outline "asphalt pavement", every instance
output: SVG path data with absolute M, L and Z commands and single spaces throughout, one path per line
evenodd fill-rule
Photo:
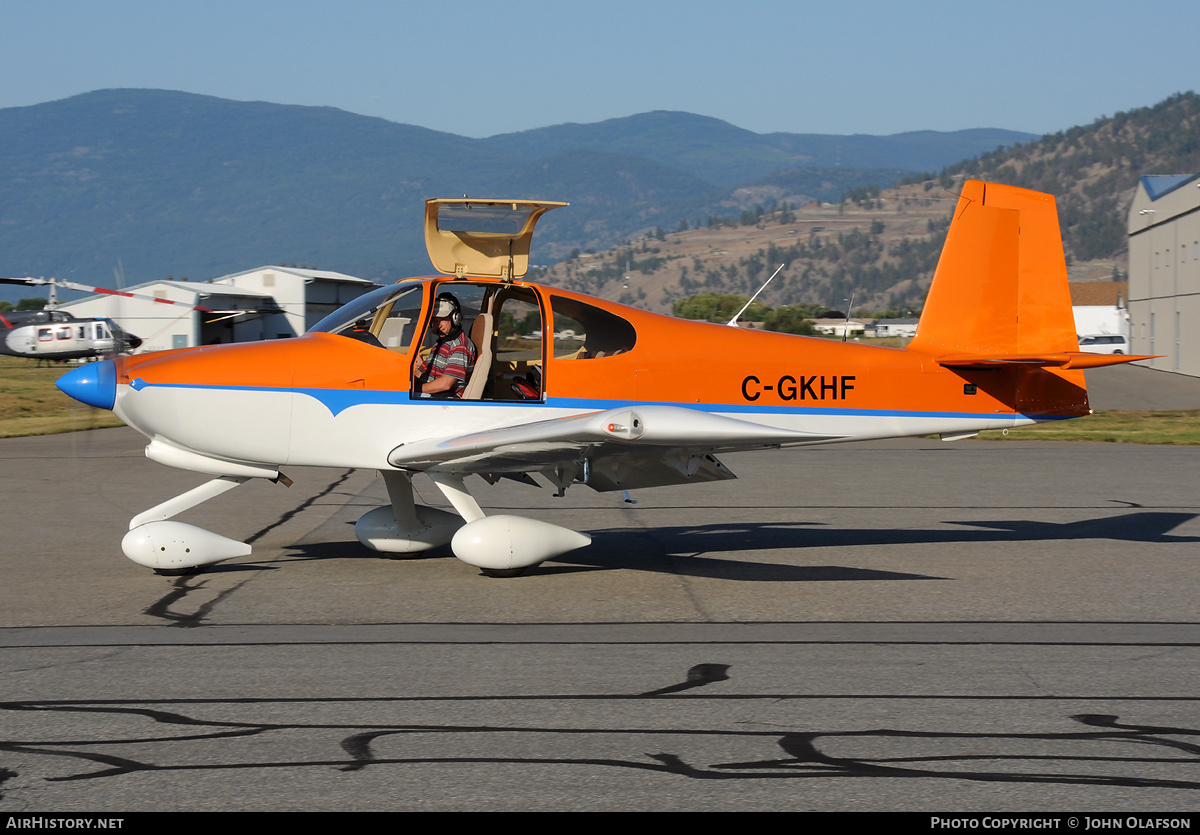
M 255 480 L 185 514 L 182 519 L 253 543 L 254 554 L 187 577 L 159 577 L 122 557 L 119 541 L 131 516 L 204 480 L 146 460 L 140 435 L 118 429 L 0 441 L 5 477 L 0 568 L 0 808 L 6 811 L 269 810 L 818 810 L 1187 812 L 1200 800 L 1195 744 L 1200 733 L 1200 621 L 1195 595 L 1200 516 L 1196 487 L 1200 448 L 1099 444 L 910 440 L 724 457 L 739 481 L 634 492 L 633 501 L 575 486 L 562 499 L 523 484 L 471 482 L 486 512 L 515 512 L 589 532 L 594 543 L 515 579 L 490 579 L 443 552 L 418 560 L 383 560 L 354 541 L 352 521 L 387 498 L 375 472 L 298 469 L 292 489 Z M 431 483 L 417 479 L 417 492 L 428 504 L 444 504 Z
M 1166 411 L 1200 409 L 1200 378 L 1153 369 L 1131 364 L 1085 371 L 1090 401 L 1093 410 L 1139 410 Z

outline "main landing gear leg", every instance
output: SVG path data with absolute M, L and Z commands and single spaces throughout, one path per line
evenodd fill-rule
M 430 476 L 466 522 L 453 536 L 451 547 L 456 557 L 470 565 L 480 568 L 486 575 L 496 577 L 514 577 L 545 560 L 589 544 L 590 536 L 545 522 L 508 515 L 485 516 L 476 501 L 464 485 L 463 476 L 450 473 L 431 472 Z
M 189 573 L 202 566 L 241 556 L 248 556 L 252 550 L 249 545 L 188 524 L 168 520 L 185 511 L 240 485 L 249 479 L 245 477 L 221 476 L 135 516 L 130 522 L 129 531 L 122 540 L 122 550 L 128 558 L 161 574 L 180 574 Z

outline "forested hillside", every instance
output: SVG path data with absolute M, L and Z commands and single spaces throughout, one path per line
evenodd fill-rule
M 670 312 L 678 301 L 697 294 L 714 293 L 752 295 L 779 266 L 784 267 L 759 298 L 768 305 L 844 309 L 852 298 L 853 307 L 895 316 L 913 315 L 920 310 L 940 252 L 956 195 L 929 181 L 884 189 L 869 187 L 851 190 L 839 203 L 811 203 L 801 206 L 778 200 L 739 212 L 681 221 L 671 230 L 658 227 L 616 248 L 598 252 L 578 251 L 565 261 L 537 272 L 535 279 L 662 312 Z
M 946 168 L 942 178 L 959 175 L 1044 191 L 1056 196 L 1068 254 L 1079 261 L 1122 256 L 1126 250 L 1126 215 L 1139 177 L 1148 174 L 1193 174 L 1200 170 L 1200 96 L 1188 91 L 1171 97 L 1156 105 L 1100 118 L 1087 127 L 1074 127 L 1007 150 L 992 152 Z
M 819 171 L 811 168 L 776 172 L 740 192 L 758 195 L 762 202 L 753 208 L 679 221 L 617 248 L 593 254 L 586 253 L 549 271 L 547 279 L 666 312 L 679 300 L 701 293 L 752 294 L 780 263 L 786 267 L 761 297 L 770 304 L 840 307 L 852 296 L 859 311 L 904 315 L 922 308 L 960 184 L 969 177 L 1044 191 L 1056 196 L 1070 275 L 1076 279 L 1109 279 L 1127 273 L 1126 214 L 1139 177 L 1145 174 L 1190 174 L 1200 171 L 1200 95 L 1184 92 L 1153 106 L 1122 113 L 1009 148 L 996 149 L 943 169 L 942 173 L 896 179 L 880 170 L 876 186 L 846 185 L 839 200 L 795 206 L 778 198 L 821 182 Z

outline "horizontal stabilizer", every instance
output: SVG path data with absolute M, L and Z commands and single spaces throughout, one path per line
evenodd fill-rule
M 937 361 L 939 365 L 949 368 L 985 368 L 1003 366 L 1056 367 L 1066 370 L 1095 368 L 1156 358 L 1152 356 L 1130 355 L 1109 355 L 1080 352 L 1062 352 L 1050 354 L 1017 356 L 985 354 L 939 357 Z

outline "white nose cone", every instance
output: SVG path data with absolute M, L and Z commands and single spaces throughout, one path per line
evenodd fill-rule
M 505 515 L 483 517 L 464 526 L 453 537 L 451 547 L 456 557 L 475 567 L 491 570 L 509 570 L 529 567 L 561 554 L 590 544 L 591 539 L 589 535 L 537 520 Z
M 158 570 L 186 569 L 215 563 L 231 558 L 250 555 L 252 549 L 250 545 L 188 524 L 171 521 L 157 521 L 141 525 L 129 531 L 122 540 L 122 549 L 126 556 L 139 565 Z

